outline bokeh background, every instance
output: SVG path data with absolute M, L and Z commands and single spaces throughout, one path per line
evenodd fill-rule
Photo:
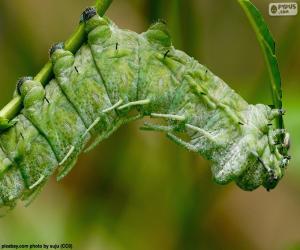
M 198 155 L 187 152 L 168 141 L 163 134 L 139 131 L 142 122 L 136 122 L 122 128 L 111 138 L 100 145 L 91 153 L 82 155 L 73 171 L 62 181 L 58 183 L 53 178 L 34 202 L 27 209 L 20 205 L 0 220 L 0 243 L 72 243 L 74 249 L 93 250 L 169 250 L 220 249 L 282 249 L 287 250 L 300 249 L 300 88 L 300 15 L 293 17 L 268 17 L 268 0 L 255 0 L 254 2 L 263 13 L 277 42 L 277 50 L 283 81 L 284 105 L 287 112 L 285 119 L 286 125 L 292 136 L 292 160 L 286 176 L 275 190 L 269 193 L 262 189 L 251 192 L 243 192 L 235 185 L 219 186 L 211 181 L 210 164 Z M 115 0 L 107 13 L 120 27 L 142 32 L 159 17 L 167 21 L 176 47 L 185 50 L 223 79 L 249 102 L 271 104 L 268 78 L 261 51 L 246 17 L 235 0 Z M 71 34 L 78 22 L 80 13 L 94 1 L 82 0 L 0 0 L 0 107 L 11 99 L 17 77 L 34 75 L 48 59 L 47 51 L 52 43 L 64 40 Z

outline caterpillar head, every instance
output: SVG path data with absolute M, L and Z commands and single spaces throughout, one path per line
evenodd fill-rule
M 283 176 L 291 158 L 288 154 L 290 146 L 290 135 L 283 129 L 274 129 L 271 123 L 274 118 L 274 114 L 281 115 L 283 114 L 282 110 L 270 110 L 266 106 L 260 105 L 256 105 L 258 115 L 256 121 L 253 115 L 250 119 L 254 120 L 256 134 L 252 132 L 253 134 L 253 140 L 248 144 L 252 151 L 248 159 L 248 165 L 244 173 L 239 176 L 236 181 L 240 187 L 246 190 L 253 190 L 262 184 L 268 191 L 275 188 L 280 180 Z

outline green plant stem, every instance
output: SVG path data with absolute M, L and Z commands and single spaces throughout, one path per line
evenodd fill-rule
M 75 31 L 68 40 L 64 43 L 65 49 L 70 51 L 74 53 L 78 50 L 86 38 L 84 28 L 84 24 L 81 22 Z M 18 113 L 22 107 L 22 100 L 20 96 L 17 96 L 7 104 L 0 112 L 0 118 L 8 121 L 14 118 Z M 33 79 L 40 82 L 45 86 L 53 76 L 52 68 L 52 64 L 49 60 L 40 71 Z M 97 11 L 100 16 L 103 16 L 106 11 L 112 2 L 114 0 L 96 0 L 96 5 Z
M 261 13 L 250 0 L 237 0 L 245 12 L 252 26 L 257 37 L 259 43 L 263 52 L 264 57 L 268 71 L 271 85 L 272 96 L 273 102 L 274 107 L 278 109 L 282 109 L 282 92 L 281 79 L 280 72 L 276 55 L 275 50 L 275 42 L 271 33 Z M 278 116 L 276 120 L 277 127 L 281 129 L 284 128 L 283 116 Z

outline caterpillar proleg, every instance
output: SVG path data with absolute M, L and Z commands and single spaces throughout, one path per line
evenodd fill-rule
M 174 48 L 165 23 L 159 22 L 154 24 L 145 32 L 141 34 L 118 28 L 109 18 L 99 16 L 94 8 L 87 8 L 82 16 L 86 38 L 76 53 L 67 50 L 64 43 L 55 44 L 50 50 L 50 58 L 53 68 L 54 78 L 45 86 L 33 77 L 24 77 L 17 84 L 15 95 L 22 99 L 22 108 L 19 114 L 6 125 L 1 126 L 0 139 L 0 201 L 2 206 L 13 207 L 18 199 L 25 199 L 33 195 L 58 168 L 58 179 L 63 178 L 74 166 L 79 155 L 93 139 L 92 147 L 109 136 L 121 126 L 133 120 L 145 117 L 153 118 L 166 124 L 145 124 L 143 129 L 163 132 L 171 140 L 187 149 L 198 153 L 212 162 L 212 176 L 217 183 L 224 184 L 234 181 L 244 190 L 253 190 L 262 185 L 267 189 L 273 189 L 282 177 L 290 159 L 288 155 L 289 137 L 287 132 L 273 125 L 276 117 L 283 115 L 283 111 L 261 104 L 253 105 L 249 104 L 210 70 L 185 53 Z M 180 133 L 186 134 L 189 139 L 185 140 L 180 137 Z M 132 117 L 132 111 L 136 111 L 139 115 Z

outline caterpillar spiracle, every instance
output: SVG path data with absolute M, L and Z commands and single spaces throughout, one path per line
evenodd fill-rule
M 143 129 L 166 132 L 168 138 L 187 149 L 198 153 L 212 162 L 212 176 L 217 183 L 224 184 L 234 181 L 244 190 L 253 190 L 262 185 L 267 189 L 273 189 L 284 174 L 284 170 L 289 161 L 288 150 L 288 135 L 284 130 L 276 128 L 272 123 L 275 118 L 282 115 L 282 110 L 274 109 L 262 104 L 254 105 L 249 104 L 211 71 L 183 52 L 175 49 L 172 45 L 170 36 L 164 23 L 158 21 L 145 32 L 140 34 L 118 28 L 111 20 L 99 16 L 94 8 L 87 8 L 82 16 L 87 39 L 75 54 L 65 50 L 63 43 L 55 44 L 50 51 L 50 58 L 53 65 L 54 78 L 44 87 L 40 82 L 30 77 L 25 77 L 19 80 L 15 94 L 21 97 L 23 106 L 21 112 L 14 118 L 10 127 L 3 130 L 0 135 L 0 205 L 7 207 L 13 207 L 18 199 L 27 199 L 37 193 L 58 167 L 58 180 L 62 179 L 72 169 L 81 151 L 90 149 L 109 136 L 121 126 L 131 121 L 147 116 L 165 121 L 164 125 L 145 123 Z M 189 139 L 184 141 L 178 133 L 184 133 Z M 285 143 L 278 143 L 283 135 Z M 135 110 L 138 115 L 131 115 Z

